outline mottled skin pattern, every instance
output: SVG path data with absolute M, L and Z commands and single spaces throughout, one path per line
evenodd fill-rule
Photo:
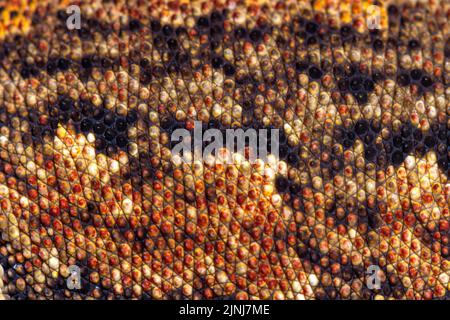
M 381 1 L 381 30 L 370 33 L 365 24 L 369 2 L 363 1 L 154 1 L 93 1 L 73 1 L 81 7 L 83 29 L 70 31 L 65 27 L 67 2 L 41 1 L 29 3 L 4 1 L 0 24 L 0 233 L 0 297 L 8 299 L 130 299 L 446 299 L 450 288 L 449 203 L 450 188 L 448 163 L 449 141 L 450 2 L 446 1 Z M 191 128 L 197 119 L 214 128 L 279 128 L 282 132 L 280 156 L 250 164 L 244 161 L 229 165 L 198 163 L 176 166 L 171 162 L 170 135 L 174 128 Z M 70 264 L 82 268 L 82 289 L 70 291 L 66 285 Z M 378 265 L 381 289 L 368 289 L 367 267 Z

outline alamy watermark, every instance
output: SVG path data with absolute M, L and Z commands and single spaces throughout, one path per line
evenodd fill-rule
M 370 265 L 367 269 L 366 275 L 367 274 L 368 276 L 366 282 L 367 289 L 368 288 L 372 290 L 377 290 L 381 289 L 381 281 L 379 273 L 381 269 L 380 268 L 379 266 L 375 265 Z
M 69 277 L 68 277 L 66 282 L 68 290 L 77 290 L 81 289 L 81 277 L 80 268 L 76 265 L 70 265 L 68 269 L 68 270 L 70 273 Z
M 269 153 L 277 158 L 279 155 L 279 129 L 255 129 L 251 128 L 244 130 L 240 128 L 236 129 L 226 129 L 225 132 L 214 128 L 203 130 L 201 121 L 194 121 L 194 132 L 182 128 L 174 130 L 171 136 L 171 142 L 177 142 L 171 150 L 174 163 L 179 164 L 182 162 L 189 163 L 200 160 L 208 163 L 212 162 L 216 163 L 231 164 L 235 161 L 232 154 L 239 154 L 251 163 L 254 163 L 258 158 L 267 162 Z
M 69 15 L 66 21 L 66 25 L 69 30 L 77 30 L 81 29 L 81 10 L 79 6 L 75 5 L 71 5 L 66 9 L 66 13 Z
M 367 13 L 366 22 L 367 28 L 372 31 L 375 30 L 380 30 L 381 28 L 381 8 L 378 6 L 374 5 L 370 5 L 367 9 Z

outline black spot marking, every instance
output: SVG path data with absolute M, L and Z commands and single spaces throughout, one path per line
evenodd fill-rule
M 374 90 L 375 86 L 375 82 L 381 81 L 385 78 L 380 72 L 376 71 L 373 72 L 372 76 L 360 71 L 356 65 L 336 65 L 333 69 L 334 76 L 337 80 L 338 87 L 342 94 L 351 93 L 356 99 L 358 103 L 363 104 L 367 103 L 368 99 L 368 94 Z
M 413 154 L 419 157 L 423 157 L 428 151 L 435 151 L 438 159 L 438 164 L 442 171 L 448 176 L 450 175 L 449 159 L 450 157 L 450 130 L 446 124 L 433 123 L 429 131 L 423 132 L 419 129 L 409 122 L 403 123 L 397 132 L 391 132 L 389 139 L 385 140 L 380 144 L 374 144 L 375 139 L 380 131 L 380 124 L 375 121 L 359 120 L 355 125 L 348 129 L 342 128 L 337 128 L 335 136 L 337 140 L 346 149 L 350 148 L 358 137 L 364 144 L 366 161 L 377 165 L 384 168 L 390 164 L 396 166 L 401 165 L 409 154 Z

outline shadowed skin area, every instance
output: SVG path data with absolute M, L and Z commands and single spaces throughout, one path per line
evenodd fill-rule
M 332 1 L 214 3 L 107 1 L 81 4 L 81 30 L 67 30 L 65 5 L 49 0 L 26 12 L 31 26 L 26 33 L 11 29 L 2 41 L 0 58 L 0 254 L 2 298 L 29 299 L 446 299 L 449 283 L 449 107 L 448 72 L 450 68 L 449 7 L 444 2 L 418 3 L 406 1 L 374 3 L 382 8 L 381 30 L 366 30 L 367 2 L 360 4 Z M 193 129 L 194 121 L 202 121 L 205 128 L 280 129 L 280 158 L 227 165 L 200 163 L 177 165 L 171 162 L 171 133 L 178 128 Z M 68 290 L 67 283 L 71 264 L 81 268 L 81 289 Z M 372 288 L 368 266 L 379 267 L 380 288 Z

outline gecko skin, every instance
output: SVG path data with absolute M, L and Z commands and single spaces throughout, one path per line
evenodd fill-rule
M 449 180 L 450 104 L 450 2 L 434 0 L 426 1 L 224 1 L 61 1 L 0 1 L 0 299 L 445 299 L 450 296 Z M 172 162 L 171 135 L 177 128 L 193 129 L 194 121 L 201 121 L 205 129 L 279 129 L 279 156 L 271 155 L 265 161 L 213 164 L 203 161 L 179 164 Z M 67 8 L 71 3 L 80 6 L 81 29 L 69 30 Z M 70 266 L 80 268 L 79 289 L 67 285 L 73 279 Z M 378 28 L 368 30 L 374 7 L 380 11 Z

